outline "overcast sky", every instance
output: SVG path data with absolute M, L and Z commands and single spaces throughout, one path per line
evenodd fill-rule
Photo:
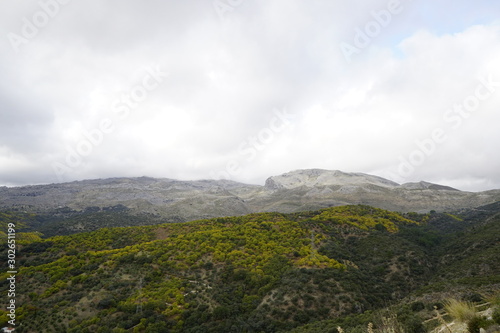
M 376 174 L 400 183 L 424 180 L 473 191 L 500 188 L 500 1 L 452 0 L 349 0 L 233 0 L 145 1 L 117 0 L 101 1 L 55 0 L 0 1 L 0 186 L 35 184 L 124 176 L 149 176 L 190 180 L 227 178 L 247 183 L 263 184 L 267 177 L 298 169 L 317 168 Z

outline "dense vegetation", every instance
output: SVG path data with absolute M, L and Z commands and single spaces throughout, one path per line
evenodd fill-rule
M 407 332 L 424 332 L 423 321 L 440 299 L 439 292 L 462 289 L 464 296 L 480 298 L 478 292 L 493 292 L 500 275 L 498 268 L 500 206 L 492 205 L 475 212 L 461 212 L 459 216 L 447 214 L 400 214 L 367 206 L 335 207 L 318 211 L 289 214 L 265 213 L 197 221 L 122 228 L 102 228 L 93 232 L 43 238 L 32 234 L 19 245 L 18 307 L 19 332 L 290 332 L 337 332 L 337 325 L 349 331 L 365 330 L 368 322 L 382 326 L 381 318 L 390 318 L 395 314 Z M 15 222 L 25 226 L 37 219 L 26 214 L 3 212 L 1 223 Z M 6 276 L 0 277 L 1 293 L 7 289 Z M 391 315 L 379 311 L 398 303 Z M 6 323 L 5 313 L 0 310 L 0 326 Z
M 64 207 L 35 214 L 29 214 L 17 211 L 13 213 L 23 216 L 25 222 L 24 226 L 26 230 L 35 231 L 40 232 L 47 237 L 59 235 L 68 235 L 76 233 L 94 231 L 103 228 L 149 225 L 168 222 L 183 222 L 185 221 L 177 217 L 173 216 L 168 220 L 163 219 L 158 216 L 150 214 L 133 214 L 130 209 L 122 205 L 101 208 L 99 207 L 88 207 L 82 210 L 76 210 Z M 29 218 L 25 218 L 28 214 Z

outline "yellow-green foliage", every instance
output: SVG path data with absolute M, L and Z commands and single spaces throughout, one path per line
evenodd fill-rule
M 16 234 L 16 239 L 19 244 L 24 245 L 40 241 L 42 240 L 41 235 L 42 237 L 42 234 L 38 232 L 22 232 Z
M 110 271 L 117 272 L 128 265 L 139 265 L 135 270 L 149 273 L 157 271 L 163 277 L 157 281 L 145 283 L 143 288 L 132 291 L 131 295 L 120 306 L 132 306 L 142 303 L 158 302 L 160 311 L 169 318 L 178 318 L 186 307 L 184 286 L 185 278 L 176 276 L 194 269 L 199 269 L 208 263 L 221 266 L 230 263 L 233 267 L 247 271 L 258 276 L 264 276 L 266 267 L 277 255 L 287 259 L 290 265 L 305 268 L 326 268 L 345 269 L 345 266 L 334 259 L 318 253 L 317 248 L 330 237 L 318 232 L 313 235 L 303 222 L 292 221 L 281 214 L 273 213 L 261 213 L 241 217 L 221 218 L 183 223 L 177 223 L 143 227 L 103 229 L 95 232 L 53 237 L 41 242 L 50 244 L 46 251 L 48 256 L 53 255 L 55 259 L 48 263 L 21 268 L 19 275 L 51 282 L 39 291 L 40 299 L 46 299 L 61 292 L 66 288 L 80 284 Z M 176 272 L 171 276 L 165 276 L 165 272 Z M 130 243 L 134 245 L 124 246 Z
M 56 253 L 73 254 L 82 253 L 88 251 L 101 251 L 124 247 L 128 245 L 137 244 L 153 240 L 155 237 L 153 230 L 155 227 L 150 226 L 146 227 L 133 227 L 111 228 L 103 228 L 93 232 L 87 233 L 82 233 L 66 236 L 54 236 L 45 240 L 52 243 L 49 251 Z
M 233 218 L 217 219 L 181 224 L 169 224 L 159 227 L 156 232 L 159 235 L 165 235 L 163 239 L 138 246 L 137 249 L 146 253 L 158 259 L 158 264 L 171 266 L 177 269 L 185 269 L 207 262 L 230 262 L 237 267 L 241 267 L 257 273 L 261 272 L 262 267 L 275 255 L 283 255 L 289 257 L 297 266 L 345 268 L 342 264 L 333 259 L 317 254 L 311 247 L 311 240 L 309 231 L 298 222 L 290 221 L 280 214 L 265 213 Z M 301 257 L 295 258 L 293 252 L 298 252 Z
M 25 221 L 30 219 L 35 216 L 32 214 L 22 213 L 4 212 L 0 212 L 0 244 L 5 244 L 7 239 L 7 235 L 8 225 L 12 223 L 16 226 L 14 228 L 16 231 L 16 238 L 22 241 L 29 241 L 34 235 L 34 233 L 25 234 L 24 237 L 20 230 L 27 227 Z
M 8 312 L 3 310 L 4 309 L 0 309 L 0 326 L 2 326 L 2 327 L 6 325 L 9 319 L 8 315 L 7 317 Z
M 470 320 L 476 316 L 476 310 L 474 306 L 471 302 L 464 301 L 460 301 L 455 299 L 450 299 L 445 302 L 445 311 L 452 317 L 460 322 L 466 322 Z
M 416 223 L 395 213 L 364 206 L 346 206 L 299 214 L 260 213 L 237 217 L 218 218 L 189 222 L 125 228 L 104 228 L 94 232 L 48 238 L 40 240 L 33 234 L 29 243 L 22 245 L 26 265 L 20 268 L 18 277 L 33 284 L 32 297 L 42 304 L 51 304 L 68 293 L 80 290 L 91 290 L 86 297 L 78 296 L 72 306 L 89 311 L 74 319 L 74 326 L 88 327 L 102 323 L 88 303 L 92 302 L 99 311 L 114 313 L 134 313 L 142 304 L 150 310 L 175 321 L 181 327 L 183 315 L 190 306 L 194 297 L 207 304 L 216 316 L 224 317 L 227 310 L 217 294 L 209 285 L 213 282 L 220 285 L 226 276 L 233 283 L 233 287 L 241 282 L 241 290 L 236 289 L 241 300 L 241 309 L 252 310 L 280 280 L 280 274 L 291 267 L 314 270 L 327 268 L 345 270 L 346 266 L 338 262 L 324 247 L 332 242 L 333 229 L 340 228 L 345 224 L 364 230 L 375 228 L 379 225 L 392 232 L 396 232 L 400 223 Z
M 444 214 L 458 221 L 463 221 L 463 219 L 455 215 L 447 213 Z
M 397 213 L 392 212 L 368 206 L 360 205 L 350 205 L 330 208 L 325 210 L 320 214 L 311 219 L 315 221 L 327 221 L 339 224 L 348 224 L 364 230 L 374 229 L 377 225 L 381 225 L 391 232 L 397 232 L 399 228 L 396 223 L 416 223 L 416 222 L 405 218 Z

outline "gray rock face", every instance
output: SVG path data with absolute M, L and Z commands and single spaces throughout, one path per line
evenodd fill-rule
M 282 175 L 271 177 L 266 181 L 266 187 L 268 183 L 276 184 L 274 186 L 278 188 L 292 189 L 303 186 L 309 187 L 328 186 L 334 186 L 338 185 L 343 186 L 361 186 L 370 184 L 383 187 L 392 187 L 399 186 L 399 184 L 380 177 L 359 173 L 345 173 L 337 170 L 331 171 L 319 169 L 308 169 L 289 172 Z
M 402 188 L 414 190 L 423 190 L 428 189 L 439 190 L 443 190 L 460 191 L 451 187 L 435 184 L 422 181 L 421 182 L 415 183 L 406 183 L 400 186 L 402 187 Z
M 475 207 L 500 200 L 500 190 L 474 193 L 461 191 L 445 186 L 425 182 L 409 183 L 401 185 L 380 177 L 359 173 L 348 173 L 317 169 L 294 171 L 268 178 L 264 186 L 245 184 L 227 180 L 212 180 L 184 181 L 143 177 L 137 178 L 119 178 L 88 180 L 68 183 L 7 188 L 0 188 L 0 208 L 19 208 L 27 211 L 40 212 L 66 207 L 76 210 L 82 210 L 88 207 L 106 207 L 124 205 L 136 213 L 149 213 L 164 217 L 186 221 L 204 218 L 240 215 L 256 212 L 272 211 L 291 212 L 316 209 L 345 204 L 365 204 L 389 210 L 427 212 L 431 210 L 441 211 Z

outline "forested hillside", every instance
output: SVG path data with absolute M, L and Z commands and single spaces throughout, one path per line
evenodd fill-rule
M 43 238 L 36 234 L 18 235 L 23 241 L 18 245 L 17 312 L 20 332 L 286 332 L 312 332 L 309 325 L 319 325 L 321 332 L 334 332 L 340 320 L 345 328 L 365 327 L 380 310 L 396 304 L 401 311 L 399 320 L 409 333 L 426 331 L 423 322 L 429 310 L 452 290 L 467 296 L 494 293 L 500 282 L 497 260 L 499 249 L 499 204 L 455 215 L 438 213 L 422 214 L 411 213 L 401 214 L 367 206 L 346 206 L 291 214 L 263 213 L 188 222 L 124 228 L 103 228 L 93 232 Z M 4 212 L 1 216 L 2 223 L 25 223 L 34 217 L 26 214 Z M 0 277 L 2 295 L 8 288 L 5 274 Z M 1 309 L 0 326 L 7 321 L 6 312 Z

